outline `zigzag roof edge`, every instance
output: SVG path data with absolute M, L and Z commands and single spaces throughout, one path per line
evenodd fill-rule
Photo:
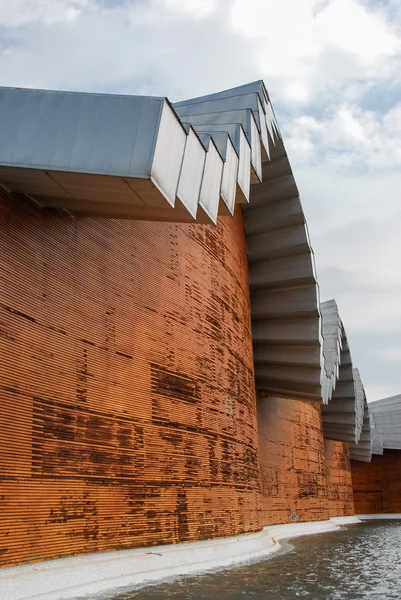
M 373 436 L 373 432 L 374 426 L 369 406 L 359 371 L 356 367 L 354 373 L 355 378 L 357 399 L 362 402 L 363 412 L 363 416 L 360 433 L 359 437 L 355 443 L 350 444 L 350 458 L 353 460 L 365 462 L 370 462 L 372 458 L 373 446 L 374 441 Z
M 363 423 L 365 393 L 360 378 L 358 370 L 353 369 L 352 357 L 345 328 L 340 316 L 335 300 L 329 300 L 320 305 L 322 315 L 323 335 L 323 352 L 325 363 L 325 368 L 329 391 L 326 404 L 322 406 L 323 433 L 326 438 L 344 442 L 357 443 L 361 435 Z
M 382 454 L 384 450 L 401 450 L 401 394 L 393 396 L 384 398 L 370 403 L 369 406 L 373 419 L 374 425 L 374 448 L 373 453 Z
M 234 202 L 242 204 L 248 249 L 256 383 L 262 393 L 322 402 L 325 386 L 319 294 L 314 258 L 298 190 L 267 91 L 262 80 L 215 94 L 173 104 L 164 98 L 0 88 L 0 184 L 12 191 L 25 194 L 40 206 L 64 211 L 75 216 L 95 216 L 177 222 L 215 223 L 219 215 L 232 215 Z

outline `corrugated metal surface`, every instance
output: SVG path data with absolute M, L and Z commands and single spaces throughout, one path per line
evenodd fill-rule
M 354 369 L 355 386 L 356 390 L 357 406 L 357 417 L 358 421 L 357 426 L 359 430 L 358 440 L 356 444 L 352 443 L 350 445 L 350 454 L 351 460 L 360 460 L 366 462 L 370 462 L 372 457 L 373 441 L 373 432 L 374 426 L 364 388 L 358 369 Z
M 197 135 L 193 129 L 189 126 L 180 178 L 177 191 L 177 200 L 179 200 L 193 217 L 195 219 L 196 217 L 206 157 L 206 151 Z M 176 204 L 175 210 L 180 209 Z
M 263 162 L 263 183 L 251 186 L 250 204 L 243 205 L 245 229 L 247 238 L 250 275 L 251 305 L 254 339 L 256 386 L 263 394 L 272 396 L 322 401 L 324 379 L 321 328 L 317 281 L 313 255 L 297 188 L 283 143 L 277 136 L 271 148 L 271 160 Z
M 374 420 L 376 443 L 380 453 L 380 445 L 384 448 L 401 450 L 401 394 L 372 402 L 368 404 Z
M 204 134 L 199 134 L 202 141 L 207 149 L 205 164 L 199 198 L 199 212 L 203 213 L 203 218 L 200 214 L 197 221 L 209 223 L 216 223 L 220 201 L 220 191 L 223 172 L 223 160 L 211 136 Z
M 210 113 L 214 110 L 222 110 L 222 106 L 232 107 L 232 109 L 247 108 L 251 108 L 257 121 L 261 133 L 261 137 L 264 151 L 263 160 L 269 159 L 270 153 L 270 144 L 274 144 L 275 137 L 281 137 L 275 116 L 270 103 L 267 91 L 262 80 L 255 82 L 206 96 L 180 102 L 174 104 L 175 108 L 184 106 L 189 104 L 194 105 L 207 101 L 209 105 L 208 109 Z M 197 108 L 191 108 L 189 112 L 196 114 Z M 235 100 L 238 96 L 244 96 L 239 103 Z M 269 134 L 270 140 L 267 139 Z
M 370 430 L 372 438 L 372 453 L 382 455 L 384 450 L 383 443 L 382 435 L 380 434 L 378 430 L 375 422 L 375 418 L 369 406 L 370 422 Z
M 231 107 L 232 103 L 228 104 L 226 100 L 222 102 L 217 102 L 215 106 L 223 112 L 210 112 L 215 103 L 201 102 L 197 104 L 191 104 L 190 100 L 188 105 L 180 106 L 174 105 L 177 112 L 183 122 L 190 122 L 198 131 L 229 131 L 233 125 L 240 124 L 244 131 L 251 148 L 251 162 L 253 170 L 252 179 L 252 183 L 260 183 L 262 179 L 261 150 L 261 141 L 263 141 L 260 133 L 252 110 L 248 108 L 240 110 L 233 110 Z
M 225 151 L 223 173 L 221 187 L 221 195 L 226 207 L 225 209 L 224 205 L 220 207 L 221 213 L 224 209 L 225 214 L 233 214 L 235 206 L 237 181 L 239 162 L 238 156 L 233 145 L 230 138 L 227 133 L 226 149 Z M 216 145 L 218 145 L 218 141 L 216 141 Z
M 359 440 L 361 433 L 361 413 L 363 416 L 363 404 L 360 406 L 360 398 L 357 399 L 352 359 L 349 345 L 343 325 L 341 324 L 342 333 L 341 336 L 341 342 L 340 361 L 337 381 L 328 404 L 322 405 L 323 432 L 326 439 L 351 443 L 355 443 Z
M 233 215 L 235 204 L 239 159 L 230 136 L 228 132 L 224 131 L 205 131 L 213 136 L 213 140 L 220 155 L 223 160 L 223 171 L 220 190 L 221 200 L 219 206 L 218 214 L 224 216 Z
M 48 214 L 23 201 L 2 193 L 0 207 L 2 234 L 0 240 L 0 349 L 1 353 L 0 474 L 0 561 L 5 565 L 104 550 L 225 536 L 259 529 L 257 444 L 253 365 L 246 249 L 241 215 L 220 219 L 217 227 L 177 225 L 102 219 L 76 219 Z
M 320 310 L 322 318 L 323 350 L 325 376 L 323 401 L 326 404 L 331 400 L 332 394 L 335 389 L 339 375 L 341 350 L 342 348 L 342 340 L 344 328 L 339 314 L 337 304 L 333 299 L 320 304 Z
M 63 209 L 76 216 L 85 215 L 179 222 L 215 222 L 214 199 L 206 205 L 205 190 L 211 187 L 211 164 L 218 164 L 214 157 L 203 171 L 204 157 L 202 152 L 194 153 L 194 137 L 186 143 L 188 130 L 165 98 L 159 98 L 7 88 L 0 88 L 0 183 L 10 191 L 28 194 L 39 206 Z M 224 177 L 220 179 L 222 199 L 218 214 L 232 214 L 235 194 L 239 203 L 249 199 L 249 183 L 260 183 L 262 176 L 261 156 L 268 157 L 268 124 L 263 90 L 234 98 L 228 96 L 212 102 L 189 103 L 188 107 L 177 106 L 177 110 L 188 123 L 193 120 L 200 133 L 209 133 L 218 148 L 218 139 L 224 132 L 225 142 L 221 155 L 224 161 Z M 233 149 L 226 147 L 228 134 L 232 140 L 241 163 L 239 170 Z M 203 182 L 199 196 L 197 186 L 198 171 L 206 174 L 208 181 Z M 188 192 L 188 180 L 190 170 L 194 180 L 194 191 Z M 208 110 L 215 105 L 216 113 L 199 114 L 199 110 Z M 200 198 L 199 219 L 197 214 L 194 197 Z M 248 139 L 245 145 L 243 138 L 242 127 Z M 172 210 L 178 197 L 177 210 Z M 234 184 L 238 174 L 238 188 Z M 183 160 L 186 147 L 188 152 Z
M 107 188 L 114 187 L 118 195 L 118 203 L 129 205 L 133 216 L 138 205 L 143 211 L 146 206 L 167 209 L 174 204 L 186 140 L 185 130 L 167 100 L 162 98 L 32 90 L 8 88 L 0 88 L 0 181 L 13 191 L 29 193 L 43 206 L 53 206 L 73 211 L 85 211 L 100 215 L 107 206 L 103 206 L 96 192 L 105 192 L 97 189 L 99 176 Z
M 12 166 L 29 166 L 54 170 L 66 170 L 102 174 L 144 177 L 150 173 L 159 123 L 165 103 L 164 98 L 61 92 L 0 88 L 0 164 Z
M 174 205 L 177 190 L 180 176 L 187 136 L 185 130 L 168 103 L 164 101 L 160 122 L 160 126 L 155 145 L 154 154 L 151 168 L 149 172 L 152 182 L 158 187 L 166 198 Z M 155 196 L 151 195 L 151 199 L 155 198 L 154 204 L 149 201 L 145 202 L 149 205 L 160 205 L 160 200 Z M 203 155 L 201 159 L 201 164 L 203 164 Z

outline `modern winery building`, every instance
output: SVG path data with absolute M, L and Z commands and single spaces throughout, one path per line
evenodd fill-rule
M 370 512 L 401 512 L 401 493 L 392 493 L 391 480 L 401 467 L 401 435 L 391 435 L 394 419 L 380 420 L 390 410 L 401 411 L 401 402 L 368 405 L 359 372 L 354 366 L 345 328 L 334 300 L 321 304 L 313 254 L 297 186 L 265 85 L 261 81 L 173 105 L 165 98 L 0 88 L 0 398 L 0 564 L 5 567 L 93 553 L 214 539 L 261 531 L 266 525 L 318 521 Z

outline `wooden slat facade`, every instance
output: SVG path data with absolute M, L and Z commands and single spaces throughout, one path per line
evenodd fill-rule
M 249 297 L 248 267 L 242 213 L 219 219 L 217 226 L 185 225 L 106 219 L 74 219 L 65 214 L 43 211 L 23 198 L 0 192 L 0 566 L 103 551 L 205 539 L 257 531 L 265 524 L 328 519 L 329 513 L 320 406 L 299 400 L 263 399 L 268 414 L 257 419 Z
M 268 525 L 304 521 L 325 520 L 329 518 L 327 498 L 326 471 L 322 425 L 321 410 L 319 406 L 311 402 L 270 397 L 258 397 L 258 420 L 261 475 L 261 519 L 264 526 Z
M 329 517 L 350 516 L 355 513 L 354 509 L 352 483 L 350 464 L 350 453 L 349 444 L 331 440 L 325 440 L 324 445 L 325 450 L 326 468 L 327 489 L 329 512 Z
M 0 295 L 1 402 L 0 421 L 0 562 L 6 565 L 97 551 L 225 536 L 260 529 L 257 506 L 259 488 L 255 398 L 246 249 L 241 215 L 219 219 L 218 227 L 168 224 L 104 219 L 78 219 L 44 212 L 22 199 L 2 193 L 0 205 Z

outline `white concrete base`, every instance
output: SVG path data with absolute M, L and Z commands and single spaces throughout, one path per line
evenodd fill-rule
M 358 518 L 363 521 L 364 520 L 382 520 L 397 519 L 401 519 L 401 513 L 385 513 L 381 514 L 361 514 L 357 515 Z
M 152 547 L 122 551 L 116 551 L 48 561 L 8 568 L 0 569 L 0 582 L 1 598 L 9 600 L 65 600 L 80 597 L 117 593 L 123 589 L 163 580 L 172 576 L 186 575 L 229 567 L 248 561 L 262 558 L 280 549 L 279 539 L 291 538 L 306 535 L 339 530 L 339 525 L 360 522 L 356 517 L 346 517 L 323 521 L 289 524 L 267 527 L 262 532 L 208 541 Z
M 336 517 L 331 518 L 331 521 L 338 525 L 342 525 L 357 524 L 362 522 L 358 515 L 352 515 L 354 516 Z

